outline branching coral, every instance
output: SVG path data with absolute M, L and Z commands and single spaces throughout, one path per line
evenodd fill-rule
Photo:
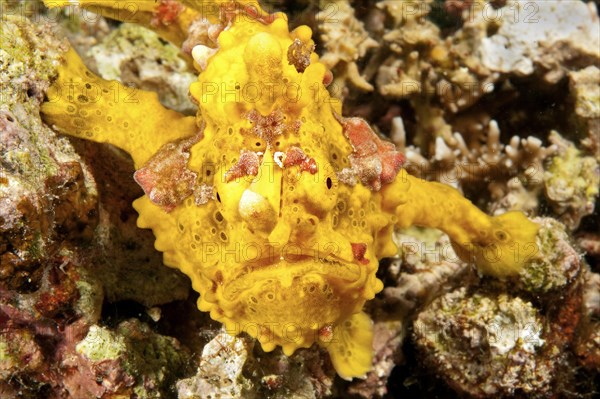
M 501 132 L 496 121 L 481 116 L 480 120 L 468 118 L 460 128 L 464 133 L 455 132 L 448 141 L 439 135 L 435 140 L 435 147 L 430 159 L 423 156 L 419 148 L 412 146 L 405 147 L 405 151 L 408 162 L 406 168 L 416 175 L 423 177 L 432 177 L 437 180 L 456 187 L 466 188 L 479 184 L 483 181 L 489 191 L 491 200 L 490 211 L 497 214 L 509 210 L 517 210 L 528 212 L 535 210 L 538 204 L 538 196 L 543 187 L 544 171 L 544 161 L 557 152 L 557 145 L 544 146 L 541 140 L 535 137 L 519 138 L 515 134 L 506 145 L 500 141 Z M 395 117 L 393 136 L 402 149 L 405 140 L 401 117 Z
M 363 27 L 363 23 L 356 19 L 353 9 L 347 1 L 328 1 L 321 4 L 323 11 L 319 12 L 316 17 L 322 31 L 321 36 L 327 47 L 327 53 L 321 60 L 328 68 L 332 69 L 339 65 L 335 70 L 337 78 L 334 84 L 345 86 L 339 79 L 347 80 L 362 90 L 369 91 L 373 90 L 373 86 L 360 75 L 356 62 L 359 58 L 364 56 L 369 49 L 378 47 L 378 43 L 370 37 Z

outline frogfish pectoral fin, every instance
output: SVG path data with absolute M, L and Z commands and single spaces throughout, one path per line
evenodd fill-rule
M 327 336 L 321 337 L 320 344 L 327 349 L 334 367 L 340 377 L 346 380 L 350 380 L 353 378 L 365 378 L 367 373 L 372 367 L 373 350 L 372 346 L 373 338 L 373 324 L 369 316 L 363 312 L 354 314 L 333 328 L 331 335 Z

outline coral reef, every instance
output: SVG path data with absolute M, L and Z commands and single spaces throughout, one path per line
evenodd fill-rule
M 583 326 L 580 331 L 574 350 L 583 366 L 595 372 L 600 372 L 600 278 L 600 274 L 592 273 L 587 270 L 583 296 L 584 304 L 584 312 L 583 317 L 585 318 Z
M 551 129 L 581 142 L 584 151 L 598 159 L 598 139 L 600 135 L 597 112 L 597 66 L 600 62 L 597 8 L 593 3 L 558 1 L 550 3 L 531 2 L 524 6 L 518 2 L 448 1 L 443 6 L 438 2 L 384 1 L 376 3 L 379 10 L 367 29 L 379 46 L 366 55 L 360 75 L 376 84 L 379 96 L 371 97 L 371 104 L 358 103 L 355 112 L 376 121 L 406 153 L 406 169 L 416 175 L 449 183 L 470 195 L 485 189 L 489 193 L 483 204 L 493 213 L 509 210 L 537 211 L 540 199 L 546 201 L 543 182 L 544 162 L 558 150 L 548 138 Z M 344 87 L 333 91 L 343 93 L 351 105 L 360 100 L 359 87 Z M 524 107 L 538 114 L 539 122 L 527 124 Z M 570 117 L 556 120 L 562 108 Z M 409 103 L 391 103 L 387 99 L 400 99 Z M 495 102 L 499 105 L 495 111 L 486 105 Z M 539 100 L 547 92 L 552 101 Z M 567 98 L 563 94 L 566 88 L 570 94 Z M 595 179 L 588 186 L 593 188 Z
M 266 397 L 275 399 L 292 398 L 326 398 L 331 396 L 334 371 L 330 364 L 318 349 L 302 349 L 289 358 L 279 351 L 268 355 L 254 347 L 254 343 L 251 339 L 242 337 L 233 337 L 223 330 L 204 347 L 196 376 L 177 382 L 179 399 L 190 399 L 209 396 L 256 399 Z
M 581 270 L 579 253 L 571 246 L 569 237 L 565 231 L 565 226 L 551 218 L 545 218 L 538 221 L 541 227 L 538 236 L 538 245 L 539 253 L 535 254 L 535 259 L 528 263 L 527 267 L 522 270 L 519 276 L 519 281 L 516 287 L 538 295 L 557 291 L 567 288 L 580 274 Z
M 428 364 L 440 373 L 443 379 L 457 390 L 475 397 L 506 396 L 519 392 L 532 397 L 544 397 L 557 390 L 556 382 L 566 356 L 560 349 L 573 340 L 573 332 L 579 321 L 577 312 L 566 317 L 565 312 L 575 309 L 581 304 L 581 266 L 578 254 L 564 241 L 567 237 L 563 227 L 553 219 L 538 220 L 541 225 L 539 248 L 539 258 L 542 263 L 532 262 L 522 272 L 519 283 L 515 284 L 511 290 L 526 290 L 533 293 L 561 292 L 564 301 L 559 311 L 548 303 L 537 308 L 533 303 L 526 301 L 527 296 L 517 292 L 521 297 L 482 288 L 475 288 L 473 293 L 463 287 L 439 297 L 429 304 L 419 315 L 414 325 L 415 342 Z
M 83 339 L 76 344 L 75 351 L 79 356 L 66 359 L 62 365 L 72 367 L 77 371 L 65 378 L 65 384 L 71 397 L 85 398 L 90 397 L 107 397 L 111 394 L 116 394 L 150 399 L 164 396 L 173 383 L 175 372 L 185 367 L 189 359 L 189 355 L 176 339 L 155 334 L 149 327 L 138 320 L 132 319 L 119 324 L 114 331 L 93 324 Z M 89 380 L 101 382 L 91 391 Z
M 171 0 L 106 2 L 47 0 L 48 10 L 43 1 L 0 0 L 0 371 L 1 398 L 169 398 L 228 397 L 233 398 L 592 397 L 600 385 L 600 221 L 598 199 L 600 180 L 600 28 L 596 3 L 580 1 L 529 2 L 472 0 L 277 2 L 262 5 L 268 13 L 250 1 Z M 337 253 L 310 244 L 334 243 Z M 293 244 L 281 254 L 273 242 Z M 51 127 L 80 138 L 58 136 Z M 290 320 L 297 324 L 266 324 Z
M 482 66 L 494 72 L 507 73 L 519 75 L 530 75 L 537 71 L 543 71 L 543 79 L 549 83 L 555 83 L 564 76 L 565 71 L 592 64 L 600 56 L 597 17 L 594 13 L 593 3 L 587 4 L 582 2 L 575 4 L 562 0 L 550 3 L 544 2 L 536 2 L 534 7 L 526 7 L 520 8 L 517 2 L 507 1 L 504 9 L 523 13 L 519 15 L 502 12 L 498 18 L 487 18 L 498 27 L 493 34 L 484 38 L 476 45 Z M 479 17 L 486 17 L 484 13 Z
M 355 17 L 353 9 L 348 1 L 327 1 L 319 5 L 324 9 L 316 15 L 320 30 L 320 38 L 326 49 L 326 55 L 319 60 L 334 72 L 334 87 L 344 87 L 346 80 L 362 90 L 371 91 L 374 87 L 359 74 L 356 61 L 365 55 L 369 49 L 378 47 L 378 43 L 369 36 L 362 23 Z M 339 90 L 336 94 L 341 95 Z
M 581 140 L 582 146 L 596 156 L 596 160 L 600 159 L 600 105 L 599 96 L 597 88 L 600 83 L 600 71 L 596 65 L 591 65 L 580 70 L 569 72 L 569 87 L 574 110 L 573 117 L 573 123 L 578 127 L 581 132 L 577 135 Z
M 123 187 L 104 179 L 99 169 L 85 163 L 70 142 L 59 137 L 40 120 L 39 108 L 60 58 L 69 46 L 54 36 L 50 25 L 35 26 L 25 19 L 4 16 L 2 23 L 3 40 L 0 55 L 2 90 L 1 104 L 2 154 L 0 162 L 0 271 L 0 391 L 3 398 L 111 397 L 136 393 L 138 397 L 157 398 L 169 391 L 173 374 L 185 369 L 186 353 L 174 339 L 156 335 L 145 325 L 136 320 L 124 321 L 114 331 L 98 325 L 104 300 L 136 300 L 149 306 L 186 298 L 189 288 L 181 276 L 163 267 L 160 258 L 152 255 L 152 241 L 144 240 L 135 229 L 134 218 L 126 223 L 131 191 L 138 195 L 135 188 Z M 114 196 L 98 199 L 99 185 L 106 194 L 106 186 L 112 184 Z M 109 352 L 120 342 L 124 351 L 110 361 Z M 115 344 L 107 345 L 94 340 L 102 336 Z M 112 168 L 125 163 L 114 162 Z M 90 149 L 96 157 L 101 153 Z M 134 234 L 128 237 L 127 228 Z
M 361 398 L 384 397 L 388 390 L 388 380 L 395 366 L 403 363 L 405 356 L 402 351 L 402 346 L 409 334 L 412 327 L 410 319 L 415 312 L 446 291 L 465 285 L 470 281 L 476 280 L 476 276 L 465 262 L 461 262 L 453 249 L 448 237 L 436 229 L 410 228 L 396 232 L 394 239 L 399 249 L 398 255 L 385 270 L 383 279 L 385 286 L 381 298 L 376 298 L 368 308 L 374 319 L 374 352 L 373 369 L 364 381 L 355 381 L 348 387 L 348 392 Z
M 576 229 L 584 216 L 591 214 L 594 210 L 594 204 L 600 190 L 600 166 L 594 157 L 582 155 L 581 151 L 577 149 L 573 143 L 560 137 L 556 132 L 551 132 L 549 139 L 557 148 L 557 154 L 548 160 L 548 164 L 543 177 L 546 196 L 555 213 L 559 215 L 559 219 L 571 229 Z
M 203 396 L 218 397 L 240 397 L 245 390 L 246 386 L 251 386 L 250 382 L 242 375 L 243 367 L 247 360 L 252 344 L 248 339 L 233 337 L 223 332 L 204 346 L 199 366 L 198 377 L 181 380 L 177 383 L 178 395 L 180 399 L 192 399 Z
M 564 366 L 570 361 L 569 354 L 564 349 L 576 341 L 576 332 L 582 316 L 580 310 L 583 299 L 585 275 L 579 254 L 570 246 L 565 227 L 553 219 L 548 218 L 536 220 L 541 226 L 538 238 L 539 254 L 522 271 L 519 277 L 501 290 L 491 285 L 474 285 L 470 290 L 464 287 L 438 297 L 425 307 L 415 322 L 413 331 L 416 346 L 423 355 L 425 362 L 456 390 L 474 397 L 498 396 L 507 397 L 516 393 L 542 398 L 561 391 L 563 382 L 574 378 L 570 370 Z M 560 305 L 555 302 L 558 296 L 561 301 Z
M 0 108 L 0 126 L 2 130 L 1 153 L 0 207 L 1 235 L 0 242 L 1 272 L 2 280 L 12 288 L 26 291 L 36 288 L 43 273 L 41 267 L 45 258 L 59 251 L 61 241 L 81 235 L 90 235 L 97 221 L 96 202 L 96 191 L 89 171 L 79 163 L 79 157 L 39 119 L 39 107 L 61 53 L 66 48 L 66 44 L 51 36 L 45 39 L 39 38 L 16 20 L 9 20 L 3 24 L 2 68 L 1 73 L 2 88 Z
M 522 392 L 530 397 L 538 394 L 542 397 L 552 390 L 553 369 L 560 360 L 545 348 L 546 334 L 544 321 L 536 310 L 531 304 L 505 294 L 496 295 L 468 294 L 465 287 L 436 299 L 425 311 L 419 314 L 414 326 L 416 344 L 424 354 L 425 360 L 455 389 L 475 397 L 504 396 L 518 392 Z

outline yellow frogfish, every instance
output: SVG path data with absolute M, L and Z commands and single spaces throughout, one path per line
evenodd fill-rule
M 246 1 L 82 1 L 74 2 L 107 16 L 147 26 L 177 45 L 188 45 L 200 77 L 188 90 L 199 107 L 195 118 L 162 107 L 155 93 L 136 90 L 99 78 L 89 71 L 73 49 L 66 54 L 41 110 L 46 122 L 65 134 L 118 146 L 130 154 L 137 170 L 134 177 L 146 193 L 133 204 L 139 213 L 138 227 L 153 229 L 156 250 L 164 252 L 164 263 L 187 274 L 199 295 L 198 308 L 225 325 L 230 334 L 245 332 L 258 340 L 266 352 L 280 346 L 286 355 L 315 344 L 325 347 L 338 374 L 345 379 L 365 376 L 372 366 L 372 322 L 362 307 L 384 287 L 376 275 L 379 259 L 397 254 L 392 238 L 393 229 L 414 225 L 438 228 L 448 234 L 460 258 L 474 263 L 482 273 L 502 278 L 518 273 L 534 252 L 538 227 L 518 211 L 492 217 L 485 214 L 450 187 L 410 176 L 402 167 L 403 157 L 390 142 L 381 139 L 362 118 L 343 118 L 339 101 L 331 97 L 326 87 L 333 76 L 319 60 L 309 27 L 301 26 L 290 32 L 285 14 L 264 12 L 257 4 Z M 67 0 L 43 0 L 50 7 L 73 4 Z M 195 30 L 199 42 L 189 47 L 188 32 Z

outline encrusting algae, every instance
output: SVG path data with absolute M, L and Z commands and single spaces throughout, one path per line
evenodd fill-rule
M 41 110 L 46 122 L 65 134 L 115 145 L 131 154 L 137 170 L 134 177 L 147 194 L 135 202 L 139 227 L 152 229 L 156 237 L 155 249 L 164 252 L 164 263 L 187 274 L 200 297 L 197 306 L 234 333 L 245 332 L 258 339 L 266 352 L 280 345 L 287 356 L 316 342 L 326 348 L 339 375 L 347 379 L 366 375 L 372 363 L 372 324 L 362 306 L 384 287 L 376 275 L 379 259 L 396 254 L 392 230 L 415 225 L 439 228 L 448 234 L 460 258 L 475 262 L 480 272 L 501 278 L 516 275 L 535 254 L 538 226 L 516 211 L 490 218 L 451 187 L 414 178 L 401 168 L 403 157 L 390 142 L 382 141 L 363 119 L 341 117 L 341 103 L 329 95 L 326 87 L 333 77 L 314 52 L 311 29 L 303 25 L 290 32 L 285 14 L 269 14 L 248 1 L 207 3 L 190 0 L 184 2 L 116 1 L 101 3 L 81 0 L 77 3 L 118 19 L 150 27 L 165 39 L 181 45 L 192 22 L 200 20 L 206 30 L 201 43 L 193 47 L 194 64 L 201 72 L 189 90 L 199 109 L 195 118 L 162 107 L 155 93 L 139 91 L 97 77 L 88 70 L 73 49 L 67 53 Z M 66 6 L 72 2 L 43 0 L 49 7 Z M 125 13 L 125 5 L 137 7 L 137 13 Z

